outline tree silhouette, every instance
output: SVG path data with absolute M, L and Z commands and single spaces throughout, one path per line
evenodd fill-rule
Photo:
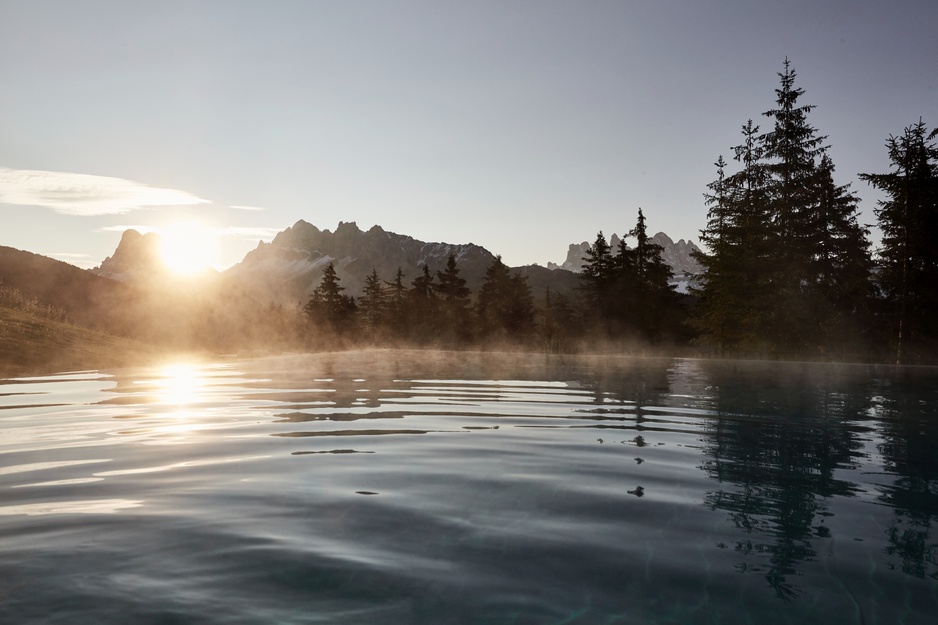
M 886 144 L 893 171 L 885 174 L 860 174 L 861 178 L 886 193 L 887 197 L 879 202 L 876 213 L 883 234 L 878 284 L 885 298 L 888 321 L 896 328 L 895 351 L 897 363 L 911 362 L 920 357 L 934 354 L 938 336 L 938 263 L 938 172 L 938 148 L 934 142 L 938 129 L 929 133 L 925 124 L 920 121 L 907 127 L 901 136 L 890 136 Z
M 534 311 L 530 288 L 525 277 L 519 274 L 512 274 L 502 261 L 500 256 L 496 256 L 491 265 L 487 268 L 479 294 L 476 308 L 481 336 L 488 338 L 523 340 L 534 330 Z
M 340 280 L 337 275 L 332 262 L 323 271 L 323 275 L 320 283 L 314 291 L 304 309 L 306 313 L 313 323 L 322 330 L 344 333 L 353 327 L 356 304 L 354 299 L 343 294 L 344 287 L 340 286 Z
M 762 134 L 751 119 L 743 128 L 743 142 L 734 148 L 735 160 L 741 164 L 741 170 L 727 176 L 722 156 L 716 163 L 718 178 L 708 185 L 705 201 L 708 207 L 708 221 L 700 236 L 708 251 L 697 256 L 705 270 L 696 293 L 699 298 L 694 324 L 702 331 L 701 342 L 715 346 L 722 354 L 726 349 L 777 355 L 811 353 L 824 354 L 866 332 L 869 326 L 869 276 L 871 267 L 866 230 L 857 223 L 858 200 L 849 190 L 849 185 L 839 186 L 833 180 L 834 165 L 827 153 L 826 136 L 820 136 L 807 119 L 814 106 L 798 104 L 804 90 L 795 87 L 796 74 L 786 58 L 776 93 L 776 107 L 763 114 L 773 120 L 773 129 Z
M 408 332 L 408 293 L 403 281 L 405 276 L 402 270 L 399 266 L 394 281 L 385 283 L 386 287 L 387 305 L 386 318 L 391 334 L 398 338 L 406 337 Z
M 378 276 L 376 269 L 366 277 L 362 294 L 358 301 L 358 305 L 362 327 L 368 337 L 373 340 L 377 337 L 384 323 L 387 305 L 387 297 L 384 284 Z
M 412 285 L 406 296 L 409 304 L 408 327 L 410 338 L 420 343 L 426 343 L 436 338 L 440 324 L 437 314 L 438 304 L 435 294 L 435 286 L 428 265 L 424 264 L 420 275 L 412 281 Z
M 437 272 L 437 283 L 432 287 L 440 299 L 440 321 L 448 340 L 467 341 L 472 336 L 469 321 L 470 290 L 466 285 L 465 279 L 459 276 L 460 271 L 454 254 L 450 253 L 445 269 Z

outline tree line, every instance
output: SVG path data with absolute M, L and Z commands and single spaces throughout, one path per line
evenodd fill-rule
M 383 280 L 374 269 L 366 278 L 362 292 L 358 298 L 346 294 L 332 262 L 324 269 L 322 278 L 305 307 L 305 312 L 321 336 L 333 336 L 369 342 L 388 342 L 430 345 L 462 346 L 476 341 L 506 339 L 521 344 L 533 339 L 535 325 L 535 310 L 530 288 L 525 277 L 509 270 L 497 256 L 486 271 L 482 287 L 474 302 L 465 279 L 461 277 L 457 258 L 451 253 L 444 269 L 433 273 L 425 263 L 420 273 L 407 285 L 403 271 L 400 267 L 392 281 Z
M 721 353 L 751 353 L 787 357 L 805 356 L 858 358 L 906 362 L 934 360 L 938 341 L 938 153 L 934 141 L 938 131 L 929 131 L 921 120 L 886 141 L 892 170 L 884 174 L 859 174 L 861 179 L 886 193 L 874 211 L 883 235 L 881 248 L 872 254 L 868 227 L 858 222 L 859 200 L 848 184 L 836 184 L 827 140 L 807 120 L 814 106 L 798 103 L 805 91 L 795 86 L 796 73 L 786 58 L 776 93 L 776 106 L 762 114 L 770 120 L 771 126 L 765 133 L 750 119 L 742 128 L 740 143 L 731 149 L 739 168 L 731 174 L 722 155 L 715 164 L 717 174 L 704 197 L 709 210 L 701 238 L 706 250 L 697 257 L 705 269 L 698 288 L 693 322 L 699 334 L 698 343 Z
M 585 255 L 578 288 L 572 297 L 547 290 L 535 298 L 525 276 L 506 267 L 499 256 L 487 268 L 481 288 L 473 297 L 452 254 L 444 268 L 433 273 L 427 265 L 410 281 L 400 268 L 390 281 L 371 271 L 358 298 L 346 294 L 331 263 L 304 309 L 321 336 L 400 344 L 461 346 L 504 342 L 551 351 L 594 349 L 603 341 L 632 342 L 662 347 L 692 346 L 713 355 L 921 362 L 936 361 L 938 346 L 938 130 L 929 131 L 921 120 L 885 142 L 892 170 L 881 174 L 859 174 L 859 178 L 885 193 L 874 210 L 882 236 L 881 247 L 872 251 L 869 226 L 859 222 L 859 199 L 849 184 L 838 184 L 827 138 L 808 122 L 814 106 L 800 103 L 804 90 L 796 86 L 796 72 L 785 59 L 774 107 L 763 113 L 770 125 L 764 132 L 751 118 L 743 127 L 738 145 L 732 147 L 735 172 L 721 155 L 716 162 L 716 178 L 703 194 L 708 217 L 700 237 L 705 251 L 694 254 L 705 270 L 687 296 L 674 291 L 672 270 L 662 258 L 662 249 L 648 237 L 642 208 L 634 226 L 614 250 L 601 231 Z
M 410 282 L 400 267 L 392 280 L 383 279 L 374 269 L 365 279 L 363 289 L 357 297 L 346 294 L 333 264 L 329 263 L 304 309 L 320 340 L 396 344 L 458 346 L 481 345 L 510 345 L 560 352 L 583 348 L 581 343 L 588 340 L 594 348 L 598 340 L 631 339 L 648 343 L 675 342 L 687 311 L 671 284 L 672 270 L 661 258 L 662 247 L 653 243 L 646 233 L 645 218 L 640 208 L 636 226 L 626 235 L 635 238 L 636 244 L 632 249 L 623 241 L 612 251 L 601 232 L 588 253 L 575 297 L 547 289 L 536 298 L 525 275 L 506 266 L 498 255 L 486 269 L 479 291 L 473 295 L 460 274 L 458 259 L 451 253 L 444 268 L 433 273 L 426 264 Z

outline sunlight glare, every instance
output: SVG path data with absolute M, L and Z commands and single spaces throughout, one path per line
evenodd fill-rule
M 180 222 L 160 230 L 160 252 L 162 260 L 167 267 L 175 273 L 186 274 L 193 274 L 204 270 L 212 266 L 217 261 L 218 246 L 217 235 L 212 229 L 194 222 Z
M 183 407 L 199 401 L 202 381 L 199 376 L 197 366 L 179 363 L 165 367 L 162 372 L 163 376 L 159 383 L 161 387 L 160 395 L 161 403 Z

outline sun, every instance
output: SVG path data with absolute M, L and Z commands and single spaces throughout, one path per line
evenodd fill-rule
M 163 262 L 171 271 L 181 274 L 192 274 L 200 272 L 214 265 L 217 259 L 218 245 L 217 236 L 212 229 L 196 222 L 179 222 L 160 230 L 160 254 Z

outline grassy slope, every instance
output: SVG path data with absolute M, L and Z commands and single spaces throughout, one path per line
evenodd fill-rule
M 0 305 L 0 376 L 6 377 L 29 374 L 94 369 L 144 363 L 153 359 L 157 354 L 156 350 L 144 344 L 66 323 L 33 312 Z

